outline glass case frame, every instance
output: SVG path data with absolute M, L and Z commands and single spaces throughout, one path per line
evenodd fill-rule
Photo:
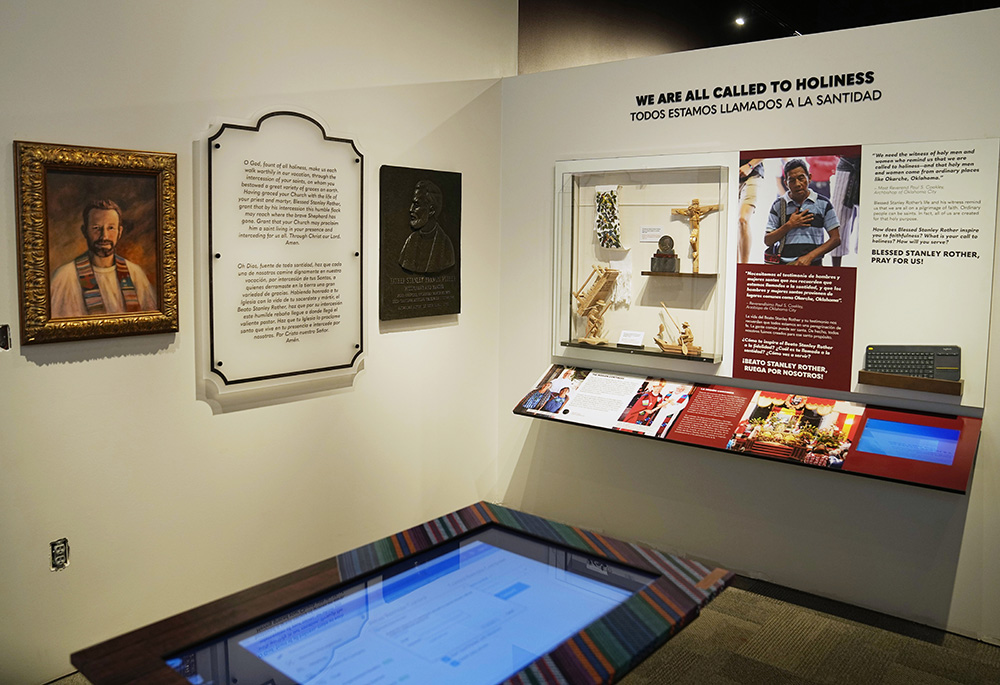
M 595 364 L 686 370 L 714 375 L 723 359 L 725 294 L 726 290 L 731 154 L 708 153 L 693 155 L 666 155 L 563 161 L 555 164 L 555 223 L 552 355 Z M 609 304 L 610 280 L 620 287 Z M 607 235 L 617 222 L 618 236 Z M 600 326 L 603 336 L 591 335 Z M 620 272 L 607 276 L 604 268 Z M 603 210 L 598 220 L 598 204 Z

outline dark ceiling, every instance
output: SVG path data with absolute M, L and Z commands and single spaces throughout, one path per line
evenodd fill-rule
M 928 2 L 924 0 L 816 0 L 812 2 L 783 0 L 518 0 L 518 73 L 529 73 L 674 52 L 767 40 L 940 16 L 1000 7 L 1000 1 L 953 0 L 949 2 Z M 736 24 L 736 17 L 745 18 L 742 26 Z
M 706 47 L 779 38 L 799 34 L 809 34 L 945 15 L 999 7 L 1000 3 L 965 0 L 954 0 L 942 2 L 928 2 L 921 0 L 887 2 L 876 0 L 819 1 L 809 2 L 785 0 L 723 0 L 681 3 L 664 0 L 623 0 L 608 3 L 627 10 L 629 5 L 663 16 L 665 21 L 686 26 L 701 37 L 701 44 Z M 735 22 L 737 15 L 745 18 L 744 26 L 738 26 Z

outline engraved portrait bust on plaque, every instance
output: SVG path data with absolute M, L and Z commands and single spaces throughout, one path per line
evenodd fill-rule
M 657 244 L 658 250 L 651 258 L 651 271 L 661 273 L 676 273 L 680 270 L 676 254 L 674 250 L 674 242 L 671 236 L 664 234 L 659 239 Z

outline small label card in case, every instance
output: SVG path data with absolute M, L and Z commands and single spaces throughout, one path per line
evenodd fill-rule
M 637 348 L 642 349 L 644 346 L 644 337 L 645 333 L 642 331 L 632 331 L 624 330 L 621 332 L 617 345 L 624 347 Z

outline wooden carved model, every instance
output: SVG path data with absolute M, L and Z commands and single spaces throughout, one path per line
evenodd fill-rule
M 607 344 L 608 340 L 603 337 L 604 321 L 604 314 L 611 304 L 614 285 L 619 275 L 619 271 L 606 267 L 594 265 L 591 273 L 578 290 L 572 294 L 577 303 L 576 313 L 586 320 L 586 331 L 584 336 L 578 339 L 578 342 L 595 345 Z
M 663 352 L 678 354 L 682 354 L 686 356 L 701 356 L 702 347 L 694 345 L 694 335 L 688 322 L 684 322 L 679 326 L 665 305 L 661 301 L 661 306 L 669 320 L 677 331 L 676 343 L 669 341 L 664 323 L 660 323 L 658 333 L 653 339 Z

